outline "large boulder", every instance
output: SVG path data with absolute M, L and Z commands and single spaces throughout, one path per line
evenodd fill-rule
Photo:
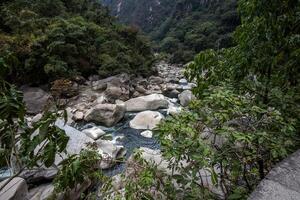
M 31 189 L 27 197 L 28 200 L 46 200 L 51 198 L 53 194 L 54 188 L 53 184 L 43 184 Z M 57 195 L 60 197 L 63 195 Z M 59 199 L 61 198 L 57 198 L 55 199 Z
M 114 125 L 120 121 L 124 116 L 126 110 L 124 105 L 122 104 L 100 104 L 96 106 L 87 111 L 85 117 L 85 121 L 92 122 L 90 121 L 102 124 L 108 127 L 110 127 Z
M 101 154 L 102 158 L 102 160 L 100 164 L 100 168 L 102 169 L 106 169 L 110 168 L 115 164 L 117 159 L 123 157 L 126 153 L 126 151 L 123 146 L 117 145 L 112 141 L 106 140 L 98 140 L 97 143 L 97 145 L 99 148 L 98 152 Z
M 0 199 L 3 200 L 24 200 L 26 197 L 28 193 L 28 187 L 26 182 L 23 178 L 17 177 L 15 177 L 0 191 Z M 1 187 L 9 180 L 5 180 L 1 182 L 0 183 L 0 187 Z
M 167 108 L 168 106 L 168 102 L 164 96 L 160 94 L 153 94 L 151 95 L 143 96 L 131 99 L 125 102 L 126 108 L 127 111 L 131 112 L 135 112 L 149 110 L 156 110 L 160 108 Z
M 66 149 L 67 153 L 71 155 L 75 154 L 79 154 L 82 149 L 84 149 L 88 148 L 88 144 L 93 144 L 95 141 L 91 138 L 87 136 L 83 133 L 72 127 L 66 124 L 65 124 L 63 120 L 57 120 L 55 125 L 59 128 L 65 131 L 66 135 L 70 138 L 69 139 Z M 67 157 L 67 155 L 63 154 L 61 155 L 57 155 L 56 157 L 55 164 L 59 164 L 61 161 Z
M 99 90 L 103 91 L 103 90 L 107 89 L 107 86 L 123 86 L 130 81 L 130 79 L 129 75 L 124 73 L 125 74 L 121 74 L 114 76 L 109 77 L 101 80 L 95 81 L 92 82 L 92 89 L 95 90 Z
M 105 94 L 106 98 L 109 102 L 113 103 L 117 100 L 119 99 L 125 101 L 129 99 L 129 95 L 130 93 L 129 88 L 124 85 L 116 86 L 117 85 L 108 84 L 107 89 L 106 87 Z
M 133 120 L 130 121 L 130 127 L 136 129 L 140 129 L 144 130 L 148 129 L 151 130 L 155 128 L 160 122 L 164 117 L 161 113 L 153 111 L 146 111 L 139 113 L 135 116 Z
M 32 114 L 37 114 L 43 111 L 45 107 L 49 102 L 51 98 L 51 95 L 50 95 L 46 92 L 40 88 L 34 87 L 25 87 L 21 89 L 23 93 L 23 100 L 25 104 L 27 111 L 27 113 Z
M 188 106 L 191 101 L 195 99 L 195 97 L 192 92 L 193 91 L 187 90 L 183 91 L 180 95 L 179 93 L 178 97 L 180 101 L 180 104 L 183 106 Z
M 38 169 L 27 169 L 23 171 L 20 175 L 20 177 L 24 178 L 28 184 L 32 184 L 36 185 L 47 182 L 51 182 L 54 179 L 58 172 L 58 169 L 56 168 L 40 168 Z

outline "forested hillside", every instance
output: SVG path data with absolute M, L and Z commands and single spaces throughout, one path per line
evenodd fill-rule
M 1 0 L 0 5 L 0 199 L 37 200 L 90 200 L 94 199 L 113 200 L 263 200 L 267 199 L 276 200 L 300 199 L 299 185 L 300 173 L 300 0 L 103 0 L 105 7 L 97 0 Z M 151 42 L 139 29 L 151 37 Z M 120 21 L 134 26 L 120 25 Z
M 98 74 L 102 76 L 106 76 L 116 74 L 122 72 L 134 72 L 142 74 L 147 74 L 151 72 L 151 66 L 153 59 L 151 50 L 148 42 L 136 29 L 116 24 L 114 20 L 108 13 L 107 9 L 103 7 L 99 2 L 91 0 L 87 1 L 82 0 L 78 1 L 74 0 L 69 1 L 61 0 L 16 0 L 12 1 L 1 1 L 0 14 L 0 55 L 10 67 L 10 74 L 7 78 L 16 82 L 28 83 L 29 82 L 41 83 L 61 77 L 69 77 L 75 75 L 80 75 L 87 76 L 91 74 Z
M 124 23 L 140 27 L 145 32 L 157 43 L 157 50 L 171 54 L 171 61 L 175 63 L 186 62 L 190 61 L 197 52 L 210 48 L 217 49 L 228 47 L 233 45 L 232 36 L 232 32 L 239 23 L 239 19 L 237 13 L 237 9 L 236 0 L 217 1 L 179 0 L 175 1 L 163 0 L 157 1 L 153 0 L 147 1 L 121 0 L 107 0 L 103 2 L 119 20 Z

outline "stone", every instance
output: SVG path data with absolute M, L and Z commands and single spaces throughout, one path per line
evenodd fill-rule
M 187 85 L 188 83 L 189 82 L 185 79 L 180 79 L 179 82 L 180 85 Z
M 167 111 L 167 114 L 173 116 L 177 115 L 178 114 L 182 111 L 182 108 L 181 107 L 177 107 L 173 105 L 169 106 L 169 107 Z
M 92 108 L 87 111 L 85 117 L 85 121 L 90 122 L 94 122 L 102 124 L 108 127 L 110 127 L 114 125 L 120 121 L 124 116 L 125 112 L 125 105 L 119 104 L 99 104 Z
M 80 111 L 76 111 L 72 118 L 73 119 L 76 121 L 79 121 L 84 119 L 84 113 Z
M 58 169 L 54 168 L 40 168 L 38 169 L 34 169 L 30 170 L 28 169 L 23 171 L 20 175 L 20 177 L 24 178 L 28 184 L 33 184 L 38 185 L 38 184 L 52 181 L 54 179 L 58 172 Z
M 178 90 L 174 89 L 172 90 L 167 90 L 162 93 L 167 97 L 172 98 L 178 98 L 178 96 L 180 93 Z
M 53 184 L 43 184 L 29 190 L 29 193 L 27 197 L 28 200 L 45 200 L 50 199 L 50 198 L 53 194 L 54 188 Z M 55 198 L 58 199 L 60 198 Z
M 129 99 L 129 89 L 127 88 L 123 85 L 119 86 L 115 86 L 110 84 L 108 84 L 106 91 L 105 89 L 105 94 L 106 98 L 109 102 L 113 103 L 118 99 L 125 101 Z
M 23 95 L 23 100 L 25 104 L 26 108 L 26 112 L 30 114 L 37 114 L 42 112 L 45 108 L 48 103 L 50 103 L 51 97 L 48 93 L 43 90 L 39 88 L 33 87 L 26 87 L 22 89 Z
M 153 132 L 149 130 L 145 131 L 144 130 L 141 134 L 142 136 L 148 138 L 152 138 L 153 136 Z
M 57 120 L 55 124 L 57 127 L 65 131 L 66 135 L 70 138 L 69 139 L 66 149 L 67 153 L 71 155 L 78 154 L 79 154 L 82 149 L 86 149 L 88 146 L 88 144 L 93 144 L 95 141 L 91 138 L 87 136 L 83 133 L 72 127 L 66 124 L 65 124 L 63 120 Z M 57 155 L 55 160 L 55 164 L 58 165 L 61 161 L 67 157 L 63 152 L 61 155 L 62 156 Z
M 167 108 L 168 106 L 168 102 L 164 96 L 160 94 L 151 94 L 153 95 L 143 96 L 131 99 L 125 102 L 127 112 L 135 112 L 149 110 L 156 110 L 160 108 Z
M 288 157 L 275 166 L 269 173 L 264 180 L 261 181 L 261 182 L 251 195 L 250 194 L 249 200 L 281 200 L 285 199 L 290 200 L 296 200 L 300 199 L 300 150 L 299 150 Z
M 180 95 L 179 93 L 178 97 L 180 101 L 180 104 L 185 107 L 186 106 L 188 106 L 191 101 L 195 99 L 195 97 L 190 90 L 187 90 L 183 91 Z
M 96 142 L 99 148 L 98 152 L 99 152 L 102 157 L 101 163 L 100 164 L 100 168 L 103 169 L 107 169 L 112 167 L 113 166 L 114 166 L 116 159 L 118 159 L 122 157 L 126 154 L 126 152 L 123 146 L 114 144 L 113 141 L 105 140 L 97 140 L 97 142 Z
M 39 121 L 40 121 L 43 116 L 44 115 L 40 113 L 36 115 L 32 118 L 31 122 L 33 123 L 33 124 Z
M 82 131 L 85 134 L 89 137 L 95 140 L 99 139 L 102 136 L 106 134 L 103 130 L 97 127 L 91 127 L 93 128 L 86 129 Z
M 98 97 L 97 98 L 93 103 L 94 105 L 103 104 L 107 102 L 107 100 L 105 96 L 103 95 L 102 95 Z
M 140 93 L 145 94 L 147 91 L 143 86 L 139 85 L 135 87 L 135 90 Z
M 3 200 L 24 200 L 24 199 L 28 194 L 28 187 L 26 182 L 23 178 L 17 177 L 15 177 L 0 191 L 0 199 Z M 1 187 L 9 180 L 5 180 L 1 182 L 0 183 L 0 187 Z
M 153 111 L 146 111 L 139 113 L 135 116 L 133 120 L 130 121 L 130 127 L 136 129 L 140 129 L 144 130 L 148 129 L 151 130 L 155 128 L 161 121 L 164 117 L 161 113 Z
M 149 78 L 149 82 L 152 84 L 160 84 L 164 82 L 164 79 L 160 77 L 156 76 L 152 76 Z

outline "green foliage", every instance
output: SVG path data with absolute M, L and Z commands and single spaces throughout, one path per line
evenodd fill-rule
M 22 95 L 16 88 L 5 81 L 0 76 L 0 125 L 1 123 L 0 134 L 1 138 L 0 143 L 2 151 L 0 152 L 7 162 L 12 156 L 16 159 L 15 166 L 12 166 L 16 173 L 22 171 L 25 167 L 30 168 L 43 165 L 50 167 L 54 162 L 56 154 L 64 151 L 65 150 L 68 139 L 64 132 L 55 126 L 56 119 L 61 116 L 55 113 L 45 112 L 40 120 L 31 126 L 30 127 L 25 119 L 25 107 L 22 101 Z M 5 71 L 3 67 L 7 68 L 7 64 L 1 58 L 1 71 Z M 10 163 L 1 163 L 1 165 L 10 166 Z
M 237 13 L 237 9 L 236 0 L 217 1 L 211 0 L 207 1 L 189 0 L 160 0 L 159 4 L 154 0 L 139 0 L 141 1 L 130 0 L 122 1 L 121 8 L 118 0 L 101 0 L 112 10 L 112 14 L 118 17 L 121 22 L 128 24 L 133 24 L 141 28 L 144 32 L 148 33 L 158 46 L 157 50 L 165 52 L 171 55 L 170 61 L 174 63 L 185 63 L 191 60 L 196 53 L 209 48 L 218 49 L 233 46 L 231 34 L 236 26 L 240 23 Z
M 55 189 L 55 193 L 57 194 L 61 192 L 65 192 L 65 198 L 69 198 L 68 197 L 73 189 L 77 189 L 80 184 L 82 188 L 87 186 L 82 184 L 94 183 L 97 181 L 101 181 L 103 185 L 110 181 L 108 180 L 110 179 L 104 176 L 99 168 L 100 163 L 102 158 L 96 150 L 92 148 L 86 149 L 81 151 L 79 155 L 71 155 L 61 163 L 62 168 L 59 172 L 54 181 Z
M 152 52 L 148 43 L 147 39 L 141 36 L 136 29 L 130 28 L 115 24 L 113 19 L 109 16 L 107 10 L 101 6 L 99 2 L 93 0 L 85 1 L 65 1 L 61 0 L 51 1 L 46 0 L 40 1 L 16 0 L 4 3 L 0 10 L 0 14 L 4 22 L 4 27 L 0 36 L 1 45 L 0 54 L 4 58 L 8 51 L 16 61 L 12 68 L 11 75 L 6 79 L 17 82 L 27 82 L 42 83 L 59 78 L 66 78 L 79 74 L 86 76 L 97 73 L 103 76 L 113 75 L 122 72 L 134 73 L 135 72 L 143 75 L 151 73 L 151 67 L 153 60 Z
M 169 168 L 174 171 L 179 171 L 180 175 L 173 176 L 184 186 L 190 183 L 189 188 L 182 189 L 190 195 L 194 191 L 202 192 L 204 178 L 199 173 L 202 169 L 211 173 L 211 179 L 212 183 L 219 186 L 228 198 L 233 198 L 238 195 L 243 196 L 252 191 L 254 187 L 271 167 L 294 150 L 297 139 L 295 124 L 286 121 L 280 112 L 273 108 L 269 108 L 265 109 L 256 105 L 254 101 L 250 98 L 237 95 L 230 88 L 211 86 L 202 95 L 201 99 L 194 102 L 190 105 L 190 111 L 171 118 L 160 124 L 156 132 L 161 144 L 163 155 L 169 162 Z

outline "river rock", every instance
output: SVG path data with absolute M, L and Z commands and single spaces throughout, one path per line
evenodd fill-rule
M 3 200 L 24 200 L 28 193 L 28 187 L 26 182 L 23 178 L 17 177 L 15 178 L 13 178 L 0 192 L 0 199 Z M 5 181 L 0 182 L 0 187 L 6 183 L 7 181 L 8 180 L 3 180 Z
M 102 136 L 106 134 L 103 130 L 97 127 L 93 127 L 93 128 L 86 129 L 82 131 L 85 134 L 89 137 L 95 140 L 99 139 Z
M 187 85 L 188 83 L 189 82 L 185 79 L 180 79 L 179 82 L 179 84 L 183 85 Z
M 144 130 L 141 134 L 142 136 L 148 138 L 152 138 L 153 136 L 153 132 L 149 130 L 145 131 Z
M 85 119 L 84 118 L 84 113 L 80 111 L 76 111 L 74 115 L 72 117 L 73 120 L 78 121 Z
M 149 110 L 156 110 L 160 108 L 167 108 L 168 106 L 168 102 L 163 95 L 159 94 L 151 94 L 153 95 L 143 96 L 131 99 L 125 102 L 126 108 L 127 111 L 131 112 L 135 112 Z
M 102 160 L 100 164 L 100 168 L 103 169 L 107 169 L 112 167 L 115 163 L 116 159 L 123 157 L 126 153 L 126 152 L 123 146 L 117 145 L 112 142 L 114 141 L 104 140 L 97 140 L 97 142 L 96 142 L 99 147 L 99 153 L 101 154 L 102 158 Z
M 169 106 L 169 107 L 167 111 L 167 114 L 173 116 L 177 115 L 178 114 L 182 111 L 182 108 L 181 107 L 177 107 L 173 105 Z
M 130 127 L 136 129 L 143 129 L 143 130 L 147 129 L 151 130 L 155 128 L 160 122 L 164 117 L 161 113 L 153 111 L 146 111 L 139 113 L 135 116 L 133 120 L 130 121 Z
M 109 102 L 113 103 L 118 99 L 125 101 L 129 99 L 129 93 L 130 93 L 128 88 L 123 85 L 117 86 L 110 84 L 108 84 L 106 91 L 105 89 L 105 94 L 106 98 Z
M 50 96 L 48 93 L 41 89 L 36 87 L 26 87 L 22 89 L 23 95 L 23 100 L 25 104 L 27 113 L 32 114 L 37 114 L 43 111 L 45 107 L 49 102 L 51 98 L 51 94 Z
M 54 179 L 58 172 L 58 169 L 54 168 L 41 168 L 37 169 L 28 170 L 30 169 L 28 169 L 23 171 L 20 175 L 20 177 L 24 178 L 28 184 L 33 184 L 37 185 L 41 183 L 48 182 L 52 181 Z
M 89 122 L 94 121 L 92 122 L 97 122 L 109 127 L 113 126 L 114 125 L 120 121 L 124 116 L 125 112 L 125 106 L 121 104 L 100 104 L 92 108 L 86 112 L 85 120 Z
M 147 91 L 142 85 L 137 85 L 135 88 L 135 90 L 139 93 L 145 94 Z
M 188 105 L 191 101 L 195 99 L 195 97 L 190 90 L 187 90 L 183 91 L 180 95 L 179 93 L 178 97 L 180 101 L 180 104 L 183 106 L 188 106 Z
M 72 127 L 66 124 L 65 124 L 63 120 L 57 120 L 55 124 L 57 127 L 65 131 L 66 135 L 70 138 L 69 139 L 66 149 L 67 153 L 71 155 L 75 154 L 79 154 L 82 149 L 86 149 L 88 145 L 89 144 L 93 144 L 95 141 L 91 138 L 87 136 L 83 133 Z M 59 164 L 66 156 L 65 154 L 61 154 L 61 156 L 57 155 L 56 157 L 55 164 Z
M 164 81 L 164 79 L 160 77 L 156 76 L 152 76 L 149 78 L 149 82 L 152 84 L 162 84 Z
M 27 197 L 28 200 L 45 200 L 50 199 L 50 198 L 53 194 L 54 188 L 53 184 L 42 184 L 44 185 L 40 185 L 30 190 L 29 189 L 29 193 Z M 58 199 L 60 198 L 55 198 Z
M 178 96 L 180 93 L 178 90 L 174 89 L 172 90 L 167 90 L 162 93 L 167 97 L 172 98 L 178 98 Z

